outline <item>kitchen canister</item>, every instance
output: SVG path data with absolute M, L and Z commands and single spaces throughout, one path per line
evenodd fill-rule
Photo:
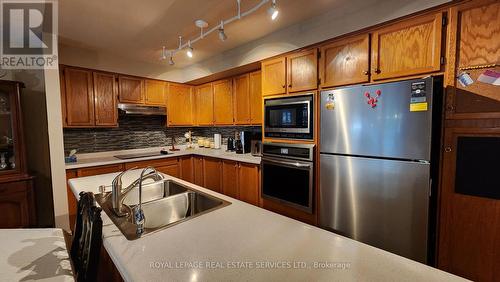
M 219 149 L 221 148 L 222 138 L 221 134 L 214 134 L 214 147 L 215 149 Z

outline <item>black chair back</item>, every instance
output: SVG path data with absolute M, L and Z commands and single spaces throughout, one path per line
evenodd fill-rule
M 74 232 L 70 254 L 75 270 L 78 282 L 92 281 L 96 281 L 100 252 L 102 244 L 102 229 L 101 208 L 96 206 L 93 193 L 89 192 L 81 192 L 78 204 L 77 216 L 75 224 Z

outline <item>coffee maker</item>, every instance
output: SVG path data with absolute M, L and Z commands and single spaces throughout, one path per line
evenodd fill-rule
M 253 132 L 249 131 L 241 131 L 236 133 L 235 138 L 236 136 L 235 145 L 235 149 L 237 154 L 243 154 L 250 153 L 251 151 L 251 142 L 253 134 Z

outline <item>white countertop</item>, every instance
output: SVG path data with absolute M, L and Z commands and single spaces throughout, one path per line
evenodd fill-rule
M 66 169 L 75 169 L 89 167 L 124 163 L 141 161 L 176 157 L 190 155 L 197 155 L 217 158 L 242 162 L 256 164 L 260 164 L 262 158 L 253 156 L 250 154 L 237 154 L 234 152 L 230 152 L 226 151 L 226 146 L 224 146 L 220 149 L 198 148 L 187 150 L 185 146 L 175 146 L 181 150 L 179 151 L 171 151 L 172 154 L 123 160 L 113 157 L 116 155 L 139 153 L 144 153 L 159 152 L 163 149 L 168 149 L 168 147 L 157 147 L 151 148 L 116 151 L 82 154 L 77 154 L 78 161 L 74 163 L 66 163 Z
M 66 247 L 63 233 L 61 229 L 0 229 L 0 281 L 30 281 L 34 280 L 53 281 L 74 281 L 68 253 Z
M 232 204 L 157 232 L 148 234 L 138 240 L 128 241 L 103 211 L 103 244 L 125 281 L 159 281 L 163 280 L 176 281 L 466 281 L 461 278 L 428 266 L 309 225 L 248 204 L 181 180 L 176 180 L 193 188 L 231 202 Z M 73 192 L 77 197 L 80 191 L 97 191 L 99 185 L 110 185 L 116 173 L 68 180 Z M 124 176 L 122 185 L 127 185 L 139 176 L 140 171 L 132 171 Z M 166 175 L 166 179 L 174 178 Z

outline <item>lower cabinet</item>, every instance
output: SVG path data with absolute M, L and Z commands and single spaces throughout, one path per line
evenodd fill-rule
M 224 160 L 222 163 L 222 192 L 226 195 L 246 202 L 258 206 L 260 203 L 260 181 L 259 166 L 257 165 Z
M 35 202 L 34 200 L 32 178 L 13 182 L 0 183 L 0 228 L 25 228 L 34 226 L 36 221 L 35 216 Z
M 180 178 L 184 180 L 189 182 L 193 182 L 194 181 L 193 162 L 193 158 L 190 156 L 184 156 L 186 157 L 181 157 L 179 158 L 180 172 Z
M 205 157 L 203 161 L 204 170 L 203 171 L 204 187 L 211 190 L 218 192 L 222 192 L 222 185 L 221 181 L 222 175 L 222 160 L 214 158 L 209 158 Z
M 203 157 L 199 156 L 194 156 L 193 159 L 193 183 L 197 185 L 202 186 L 204 185 L 204 174 Z

